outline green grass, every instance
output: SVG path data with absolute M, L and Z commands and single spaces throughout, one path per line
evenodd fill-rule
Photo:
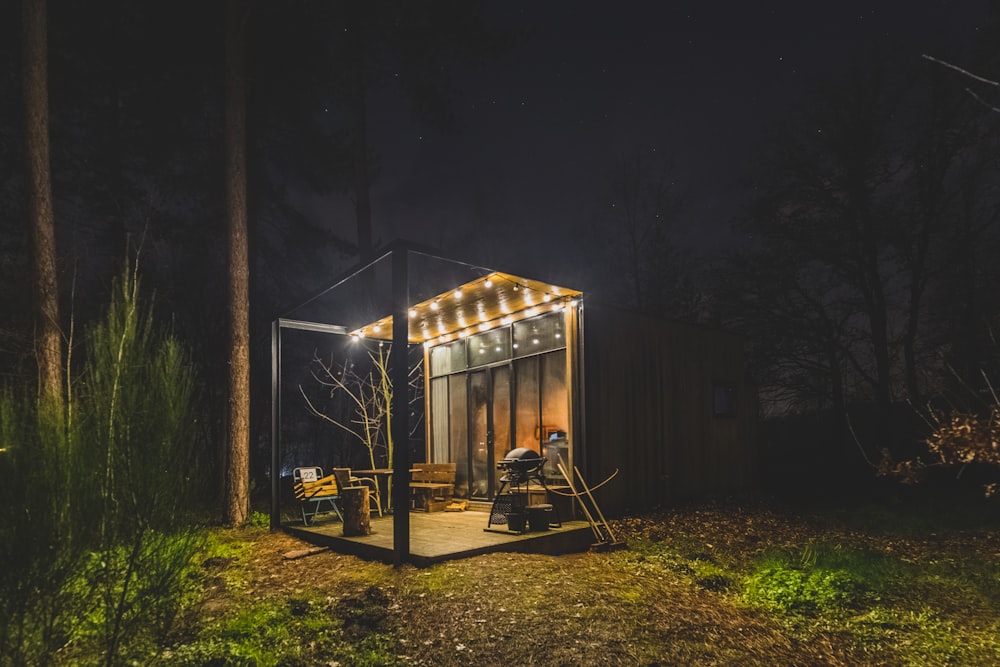
M 939 563 L 917 565 L 876 553 L 832 545 L 808 546 L 799 554 L 771 554 L 759 560 L 744 580 L 740 598 L 743 603 L 769 612 L 806 640 L 821 632 L 839 634 L 864 653 L 883 654 L 887 647 L 894 651 L 902 665 L 990 664 L 1000 653 L 1000 623 L 981 625 L 963 623 L 961 608 L 979 618 L 995 619 L 1000 611 L 999 577 L 995 564 L 968 562 L 961 567 Z
M 381 620 L 384 616 L 384 604 L 367 593 L 347 606 L 342 602 L 334 605 L 327 599 L 316 595 L 265 599 L 233 612 L 200 630 L 197 638 L 178 647 L 163 656 L 163 664 L 186 666 L 217 665 L 268 667 L 338 663 L 357 666 L 392 665 L 396 663 L 396 640 L 390 628 L 382 627 Z
M 861 656 L 870 656 L 873 662 L 893 661 L 905 665 L 993 664 L 1000 654 L 1000 621 L 992 620 L 1000 618 L 1000 567 L 992 555 L 984 552 L 958 559 L 944 553 L 937 558 L 918 557 L 903 548 L 888 552 L 834 542 L 808 542 L 793 550 L 770 550 L 748 560 L 723 548 L 707 550 L 683 535 L 652 539 L 633 539 L 621 557 L 621 567 L 686 579 L 689 584 L 730 597 L 735 604 L 764 612 L 785 628 L 789 635 L 805 642 L 832 637 Z M 890 511 L 877 512 L 868 509 L 861 521 L 855 514 L 848 525 L 867 524 L 869 531 L 932 537 L 946 525 L 940 516 L 920 517 L 909 511 L 894 522 Z M 630 601 L 624 590 L 622 600 Z
M 800 554 L 775 553 L 763 557 L 744 580 L 741 597 L 746 604 L 784 615 L 841 615 L 881 600 L 898 578 L 900 569 L 895 561 L 880 554 L 843 548 L 837 545 L 807 545 Z

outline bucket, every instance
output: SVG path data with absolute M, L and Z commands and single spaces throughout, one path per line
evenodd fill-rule
M 528 517 L 528 523 L 530 531 L 547 531 L 550 525 L 554 507 L 550 504 L 535 504 L 527 507 Z
M 507 517 L 508 529 L 511 531 L 520 532 L 524 532 L 528 516 L 527 512 L 510 512 Z

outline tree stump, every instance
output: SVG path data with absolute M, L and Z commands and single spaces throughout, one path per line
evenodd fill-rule
M 358 536 L 371 534 L 369 498 L 369 488 L 365 486 L 343 487 L 339 491 L 343 514 L 343 522 L 344 536 Z

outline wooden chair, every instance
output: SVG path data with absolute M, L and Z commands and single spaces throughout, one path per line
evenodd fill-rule
M 333 468 L 332 471 L 339 487 L 344 488 L 352 486 L 366 486 L 370 487 L 369 500 L 380 517 L 382 516 L 382 507 L 378 484 L 374 479 L 363 477 L 351 476 L 351 468 Z
M 295 497 L 299 500 L 304 525 L 309 526 L 311 520 L 320 514 L 334 512 L 343 523 L 343 518 L 337 503 L 339 496 L 337 484 L 333 475 L 324 476 L 321 467 L 298 467 L 293 470 L 294 491 Z M 325 510 L 324 503 L 328 506 Z

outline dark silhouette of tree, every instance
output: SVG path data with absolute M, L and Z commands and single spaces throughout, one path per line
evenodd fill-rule
M 762 397 L 779 411 L 834 412 L 834 440 L 849 443 L 851 406 L 874 406 L 877 416 L 861 440 L 877 449 L 892 447 L 904 432 L 892 420 L 892 407 L 904 401 L 920 401 L 945 381 L 947 357 L 955 354 L 959 321 L 975 312 L 964 304 L 980 303 L 984 274 L 973 266 L 989 242 L 997 195 L 983 186 L 993 179 L 983 112 L 940 76 L 927 76 L 926 62 L 899 63 L 868 53 L 839 77 L 831 80 L 781 129 L 762 164 L 758 195 L 741 226 L 747 243 L 731 266 L 722 302 L 749 334 Z
M 606 256 L 626 280 L 621 295 L 624 301 L 641 312 L 685 320 L 697 320 L 700 297 L 693 284 L 691 269 L 678 242 L 678 219 L 685 203 L 685 196 L 672 171 L 654 154 L 637 152 L 621 158 L 610 181 L 610 209 L 606 209 L 604 230 L 606 235 L 603 246 L 607 251 Z
M 35 304 L 35 354 L 38 370 L 39 396 L 58 401 L 62 395 L 62 337 L 59 318 L 56 246 L 49 150 L 47 0 L 22 0 L 22 37 L 23 41 L 22 88 L 24 103 L 26 190 L 33 256 L 33 293 Z
M 418 120 L 440 127 L 450 126 L 452 118 L 449 102 L 450 85 L 449 68 L 458 62 L 470 64 L 500 52 L 511 44 L 508 36 L 487 28 L 482 16 L 482 3 L 457 0 L 446 0 L 417 4 L 401 0 L 373 3 L 356 0 L 322 3 L 318 14 L 320 25 L 329 26 L 325 47 L 327 74 L 325 81 L 326 98 L 331 106 L 342 111 L 343 141 L 350 159 L 350 187 L 355 211 L 358 255 L 362 263 L 370 261 L 375 241 L 372 220 L 371 186 L 374 176 L 374 148 L 371 144 L 372 94 L 388 82 L 397 82 Z

